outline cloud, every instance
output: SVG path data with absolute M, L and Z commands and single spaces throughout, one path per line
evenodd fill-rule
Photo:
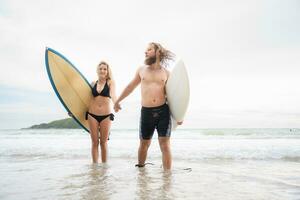
M 178 55 L 184 59 L 190 75 L 191 89 L 191 97 L 190 110 L 195 110 L 190 118 L 197 122 L 198 113 L 205 109 L 209 111 L 233 113 L 246 110 L 258 110 L 276 113 L 286 112 L 297 113 L 299 109 L 300 92 L 296 86 L 300 84 L 299 75 L 300 31 L 298 27 L 299 9 L 296 1 L 242 1 L 223 1 L 219 0 L 207 1 L 160 1 L 156 0 L 149 2 L 133 0 L 125 1 L 83 1 L 57 0 L 42 2 L 30 0 L 25 2 L 12 1 L 1 1 L 0 18 L 0 68 L 3 73 L 0 74 L 0 93 L 5 95 L 5 100 L 0 100 L 0 111 L 10 112 L 5 108 L 10 108 L 17 113 L 18 108 L 27 113 L 36 112 L 22 107 L 32 108 L 28 104 L 44 92 L 53 95 L 49 100 L 57 110 L 60 107 L 50 85 L 46 72 L 44 62 L 44 53 L 46 45 L 64 54 L 90 81 L 96 78 L 95 69 L 100 60 L 106 60 L 111 64 L 117 85 L 117 93 L 121 91 L 133 76 L 137 67 L 143 63 L 144 51 L 147 43 L 151 41 L 159 41 Z M 30 90 L 31 98 L 26 98 L 22 104 L 17 104 L 14 99 L 20 99 L 18 94 L 7 94 L 6 87 L 10 87 L 17 91 Z M 207 126 L 221 124 L 225 116 L 221 114 L 217 117 L 204 112 L 208 115 L 200 114 L 199 119 L 207 118 Z M 240 120 L 240 115 L 236 113 L 231 120 L 234 124 L 247 124 L 251 119 Z M 130 105 L 140 99 L 138 90 L 126 100 Z M 40 103 L 40 107 L 36 108 L 40 114 L 51 112 L 43 109 L 48 105 Z M 270 124 L 272 120 L 265 118 L 262 123 Z M 254 115 L 248 115 L 253 117 L 253 125 L 256 121 Z M 289 124 L 286 119 L 283 115 L 282 120 Z M 49 113 L 49 118 L 56 117 Z M 62 111 L 57 117 L 63 116 Z

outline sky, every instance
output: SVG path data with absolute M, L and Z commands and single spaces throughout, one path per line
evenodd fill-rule
M 10 129 L 21 128 L 68 117 L 66 112 L 54 93 L 46 73 L 44 57 L 46 47 L 51 47 L 64 55 L 83 73 L 90 82 L 96 79 L 96 67 L 100 60 L 105 60 L 111 65 L 119 94 L 133 77 L 136 70 L 143 63 L 145 50 L 149 42 L 157 41 L 183 59 L 188 70 L 191 89 L 190 103 L 182 128 L 300 128 L 300 56 L 300 3 L 296 0 L 226 0 L 196 1 L 192 0 L 178 1 L 180 0 L 151 1 L 133 0 L 121 1 L 57 0 L 45 1 L 29 0 L 25 1 L 9 0 L 0 0 L 0 129 Z M 138 128 L 138 123 L 140 108 L 140 88 L 138 88 L 122 102 L 123 110 L 117 114 L 112 128 Z

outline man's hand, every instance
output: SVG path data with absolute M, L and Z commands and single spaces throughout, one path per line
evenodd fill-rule
M 182 125 L 183 123 L 183 121 L 179 122 L 177 122 L 177 125 Z
M 114 105 L 114 111 L 117 112 L 122 109 L 121 108 L 121 107 L 119 102 L 116 102 Z

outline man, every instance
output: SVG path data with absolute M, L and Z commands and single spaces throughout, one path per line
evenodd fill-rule
M 171 169 L 172 161 L 170 146 L 171 124 L 171 120 L 169 108 L 166 102 L 166 97 L 165 86 L 170 73 L 163 65 L 166 65 L 168 60 L 172 60 L 174 54 L 157 43 L 152 42 L 148 46 L 145 53 L 145 65 L 138 68 L 138 69 L 132 81 L 127 86 L 116 101 L 114 107 L 115 111 L 117 112 L 121 109 L 120 102 L 125 98 L 141 83 L 141 101 L 142 107 L 141 111 L 139 135 L 140 135 L 140 143 L 138 153 L 138 164 L 135 166 L 143 167 L 145 164 L 148 149 L 150 145 L 155 129 L 157 129 L 160 148 L 162 153 L 163 168 L 167 170 Z M 177 124 L 181 125 L 183 123 L 178 121 Z

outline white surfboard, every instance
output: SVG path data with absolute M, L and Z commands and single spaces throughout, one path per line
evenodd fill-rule
M 190 91 L 189 80 L 187 70 L 182 60 L 180 58 L 175 64 L 175 65 L 168 79 L 166 86 L 166 91 L 168 104 L 171 112 L 172 120 L 172 128 L 174 131 L 177 126 L 177 123 L 175 122 L 179 122 L 183 121 L 188 107 L 190 95 Z

